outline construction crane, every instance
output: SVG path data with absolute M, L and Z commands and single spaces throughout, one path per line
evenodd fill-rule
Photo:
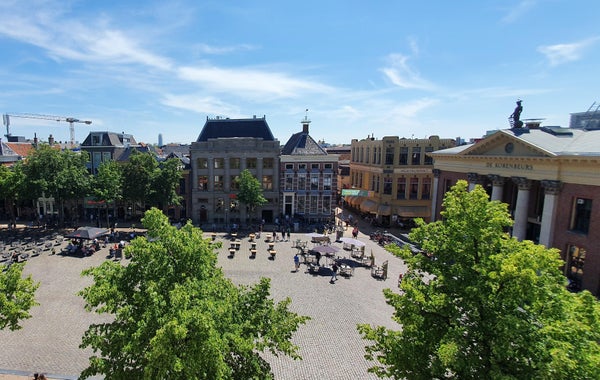
M 70 148 L 74 147 L 75 142 L 75 138 L 74 123 L 83 123 L 88 125 L 92 124 L 92 121 L 86 120 L 82 120 L 75 118 L 71 117 L 67 117 L 48 115 L 39 114 L 19 113 L 14 113 L 8 114 L 8 113 L 3 115 L 3 122 L 6 127 L 6 137 L 11 136 L 10 131 L 10 118 L 14 117 L 31 119 L 48 120 L 52 120 L 58 122 L 65 122 L 69 123 L 70 133 Z

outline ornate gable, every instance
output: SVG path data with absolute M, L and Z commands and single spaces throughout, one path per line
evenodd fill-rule
M 554 153 L 547 151 L 520 138 L 504 130 L 500 130 L 489 136 L 481 140 L 459 153 L 460 156 L 507 156 L 530 157 L 555 157 Z

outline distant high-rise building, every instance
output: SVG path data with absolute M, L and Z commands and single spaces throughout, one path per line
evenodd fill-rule
M 163 146 L 163 138 L 162 134 L 159 134 L 158 137 L 158 146 L 161 147 Z

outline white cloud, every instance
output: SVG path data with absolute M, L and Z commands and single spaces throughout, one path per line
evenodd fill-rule
M 180 109 L 191 111 L 196 113 L 212 115 L 225 116 L 233 118 L 240 117 L 240 112 L 238 108 L 219 99 L 211 96 L 195 95 L 181 95 L 167 94 L 162 98 L 161 103 L 168 106 Z
M 598 41 L 600 37 L 593 37 L 584 40 L 572 43 L 541 46 L 537 49 L 540 53 L 544 54 L 548 60 L 551 66 L 556 66 L 565 63 L 581 59 L 586 49 L 590 47 Z
M 255 50 L 257 47 L 247 44 L 243 44 L 231 46 L 214 46 L 207 44 L 202 43 L 195 46 L 197 50 L 201 53 L 209 55 L 218 55 L 227 54 L 239 51 L 246 51 Z
M 510 23 L 514 22 L 525 14 L 537 4 L 538 0 L 521 0 L 518 4 L 510 9 L 507 14 L 503 17 L 501 21 L 505 23 Z
M 389 66 L 380 69 L 390 82 L 399 87 L 407 89 L 433 90 L 434 85 L 428 81 L 420 77 L 420 75 L 411 68 L 408 64 L 409 57 L 401 54 L 392 54 L 387 57 L 389 62 Z
M 287 74 L 273 71 L 243 68 L 231 69 L 208 66 L 206 67 L 182 67 L 178 69 L 178 74 L 181 79 L 198 83 L 213 91 L 222 92 L 230 92 L 243 97 L 264 100 L 265 96 L 276 98 L 296 98 L 307 93 L 331 93 L 333 89 L 325 85 L 316 82 L 294 78 Z

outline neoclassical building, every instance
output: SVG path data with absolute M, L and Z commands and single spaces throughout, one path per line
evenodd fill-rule
M 432 221 L 438 218 L 444 194 L 460 179 L 468 180 L 471 188 L 478 184 L 484 187 L 492 199 L 507 203 L 514 220 L 511 235 L 521 240 L 526 239 L 551 247 L 559 249 L 565 262 L 564 273 L 578 287 L 589 290 L 597 296 L 600 292 L 600 130 L 573 129 L 556 127 L 542 127 L 537 123 L 529 123 L 528 127 L 496 131 L 478 142 L 430 153 L 434 160 L 434 168 Z
M 333 219 L 336 206 L 338 165 L 339 156 L 335 154 L 329 154 L 309 135 L 309 127 L 310 121 L 306 117 L 302 122 L 302 131 L 292 135 L 282 149 L 280 159 L 281 216 L 287 219 L 294 217 L 303 219 L 308 222 L 315 222 L 328 221 Z
M 371 214 L 384 225 L 390 225 L 400 219 L 419 217 L 429 220 L 431 216 L 431 201 L 433 177 L 433 159 L 426 154 L 455 146 L 455 139 L 441 139 L 437 136 L 431 136 L 425 139 L 414 139 L 400 138 L 396 136 L 386 136 L 380 140 L 370 137 L 361 140 L 353 139 L 351 145 L 350 180 L 352 189 L 362 190 L 361 194 L 368 194 L 368 196 L 346 196 L 344 201 L 351 206 L 358 208 L 362 211 Z
M 279 160 L 280 146 L 279 141 L 274 138 L 265 118 L 233 119 L 217 117 L 213 119 L 208 118 L 197 140 L 190 146 L 192 220 L 194 224 L 219 224 L 246 223 L 248 219 L 256 217 L 264 219 L 266 223 L 271 223 L 280 210 L 279 201 Z M 237 200 L 237 186 L 236 179 L 244 169 L 248 169 L 262 184 L 268 203 L 251 216 Z

